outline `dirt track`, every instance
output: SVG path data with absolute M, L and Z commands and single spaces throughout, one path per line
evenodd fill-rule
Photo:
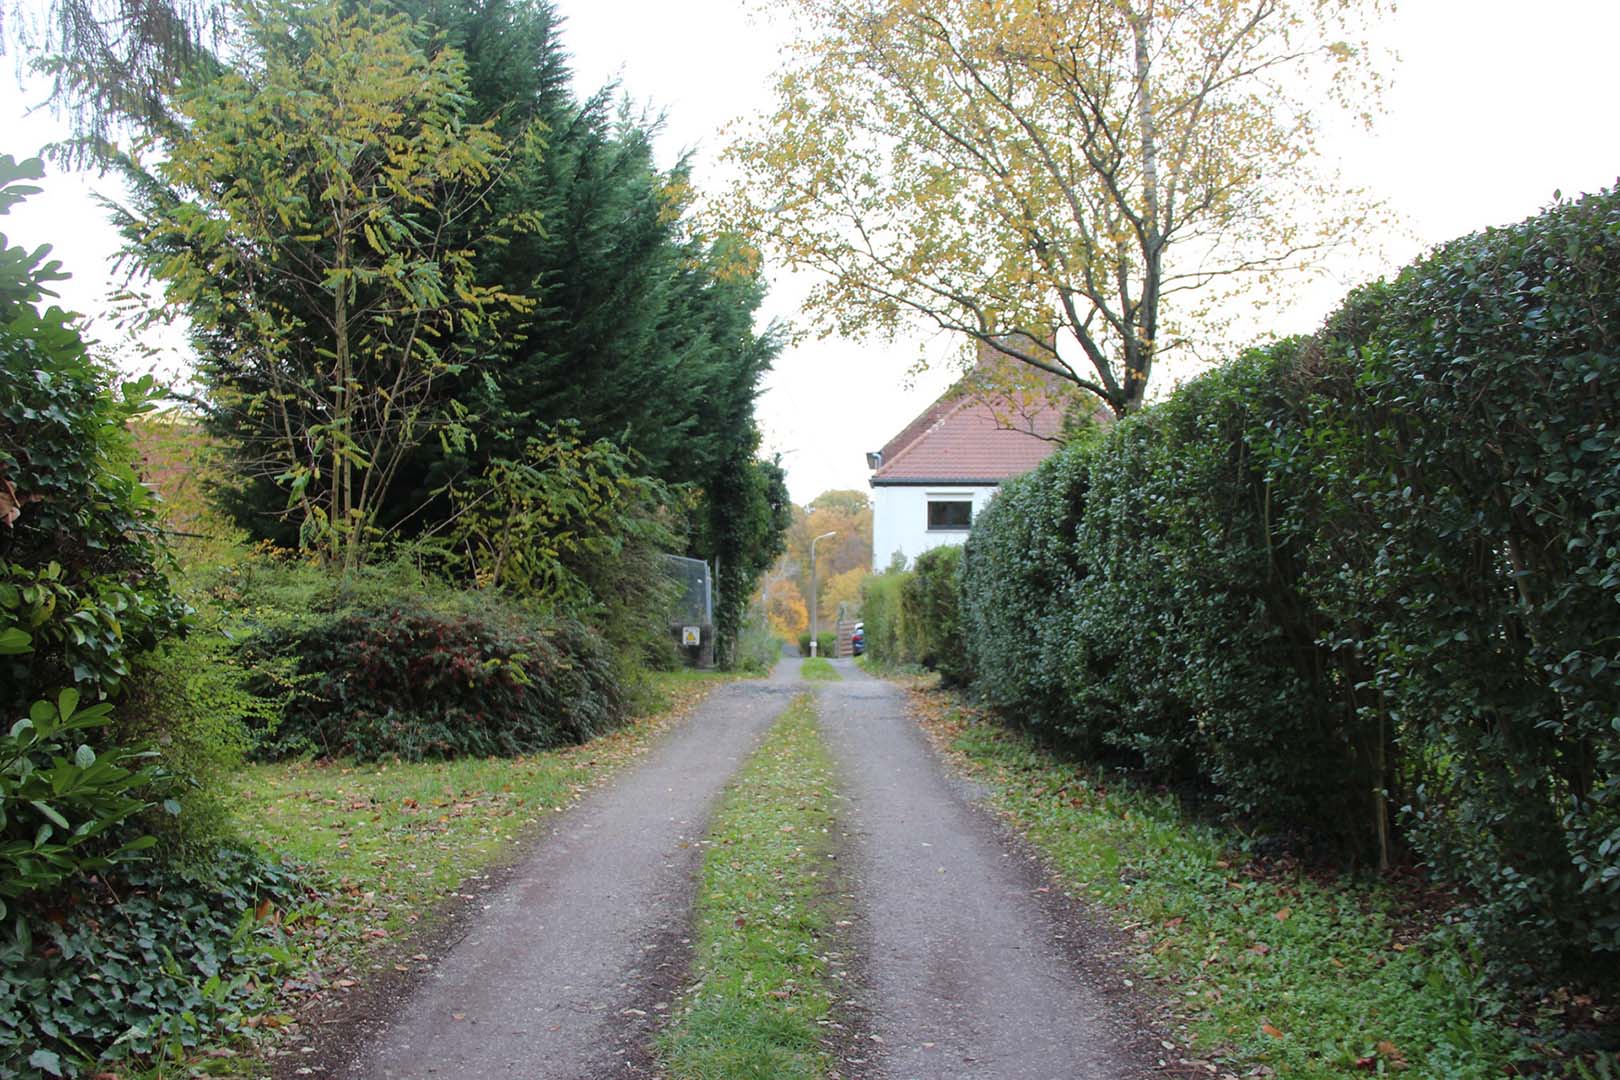
M 890 1080 L 965 1078 L 1020 1080 L 1121 1080 L 1146 1074 L 1136 1049 L 1142 1035 L 1127 1013 L 1105 1000 L 1084 976 L 1091 927 L 1046 886 L 1042 872 L 1021 845 L 1009 842 L 963 782 L 948 776 L 905 709 L 903 692 L 843 661 L 844 682 L 828 685 L 820 697 L 820 712 L 829 745 L 842 764 L 850 800 L 855 882 L 873 1031 L 881 1038 L 880 1075 Z
M 796 660 L 784 660 L 770 679 L 723 686 L 639 764 L 564 816 L 510 873 L 422 982 L 325 1034 L 321 1051 L 295 1074 L 374 1079 L 578 1080 L 649 1075 L 648 1043 L 657 1024 L 678 999 L 690 953 L 686 935 L 706 820 L 721 788 L 802 684 Z M 1087 924 L 1043 886 L 1039 870 L 1016 842 L 1009 842 L 960 781 L 948 777 L 905 712 L 902 691 L 841 662 L 845 682 L 821 685 L 818 710 L 845 783 L 848 879 L 857 915 L 848 945 L 861 955 L 859 1045 L 842 1047 L 846 1077 L 879 1080 L 973 1077 L 982 1080 L 1115 1080 L 1146 1075 L 1135 1025 L 1089 985 Z

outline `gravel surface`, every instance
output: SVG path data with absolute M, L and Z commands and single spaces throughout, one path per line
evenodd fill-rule
M 649 1046 L 658 1026 L 677 1005 L 690 965 L 689 925 L 708 816 L 722 788 L 795 694 L 815 686 L 822 725 L 844 783 L 840 887 L 853 919 L 827 947 L 851 955 L 839 1022 L 828 1032 L 844 1078 L 855 1080 L 1120 1080 L 1148 1076 L 1153 1057 L 1146 1026 L 1121 991 L 1108 934 L 1050 884 L 1030 850 L 977 804 L 977 791 L 945 769 L 906 710 L 903 691 L 838 660 L 842 682 L 805 684 L 796 659 L 784 659 L 770 678 L 723 685 L 633 768 L 559 818 L 531 854 L 496 877 L 443 941 L 417 945 L 440 958 L 426 976 L 372 988 L 364 1004 L 325 1022 L 307 1050 L 284 1059 L 276 1075 L 377 1080 L 624 1080 L 655 1075 Z
M 1080 911 L 1053 892 L 1035 858 L 974 802 L 975 790 L 947 774 L 906 710 L 902 691 L 857 669 L 850 661 L 837 661 L 844 681 L 825 684 L 818 695 L 823 729 L 845 777 L 852 880 L 865 976 L 872 1058 L 857 1075 L 888 1080 L 1125 1080 L 1150 1073 L 1142 1028 L 1126 1004 L 1105 999 L 1097 989 L 1091 956 L 1106 938 Z
M 379 1080 L 522 1078 L 531 1080 L 640 1075 L 646 1063 L 645 1044 L 663 1006 L 673 1006 L 686 968 L 685 941 L 707 816 L 721 788 L 801 685 L 795 663 L 783 662 L 772 678 L 722 686 L 638 765 L 558 820 L 551 835 L 487 897 L 484 911 L 420 986 L 369 1033 L 332 1075 Z

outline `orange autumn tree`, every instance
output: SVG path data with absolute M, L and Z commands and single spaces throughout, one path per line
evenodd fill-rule
M 807 606 L 797 586 L 786 577 L 779 577 L 769 582 L 764 591 L 764 603 L 767 622 L 773 634 L 785 640 L 793 640 L 808 627 L 809 619 Z

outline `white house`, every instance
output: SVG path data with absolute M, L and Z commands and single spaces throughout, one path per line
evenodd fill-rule
M 1043 402 L 1039 408 L 1022 410 L 1017 427 L 1008 425 L 1005 412 L 981 396 L 963 392 L 959 383 L 879 450 L 867 454 L 873 507 L 873 570 L 881 572 L 900 554 L 908 567 L 920 553 L 941 545 L 964 543 L 976 513 L 983 509 L 1002 482 L 1031 470 L 1057 449 L 1064 413 L 1056 403 Z

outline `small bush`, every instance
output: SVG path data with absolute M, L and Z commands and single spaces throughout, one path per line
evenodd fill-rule
M 295 658 L 298 686 L 276 726 L 266 732 L 259 750 L 268 756 L 305 753 L 371 760 L 390 757 L 412 760 L 491 755 L 512 756 L 587 740 L 624 724 L 629 713 L 611 655 L 601 640 L 575 621 L 544 622 L 497 616 L 449 615 L 419 607 L 398 605 L 345 612 L 298 633 L 266 635 L 254 643 L 252 654 Z
M 964 646 L 958 599 L 962 549 L 945 545 L 920 554 L 912 571 L 895 569 L 867 578 L 862 584 L 862 610 L 865 623 L 866 649 L 872 662 L 884 667 L 923 666 L 939 671 L 947 683 L 962 683 L 970 678 L 971 664 Z
M 821 657 L 835 657 L 837 653 L 837 634 L 833 631 L 821 631 L 816 635 L 817 655 Z M 797 639 L 801 657 L 807 657 L 811 655 L 810 647 L 811 637 L 809 631 L 802 631 Z
M 762 618 L 756 617 L 745 624 L 738 636 L 735 649 L 734 669 L 751 674 L 767 674 L 782 656 L 782 640 L 772 633 Z
M 252 730 L 270 726 L 281 713 L 278 701 L 252 693 L 249 674 L 231 641 L 217 625 L 217 613 L 204 612 L 187 638 L 171 640 L 137 661 L 111 728 L 120 744 L 149 746 L 159 753 L 162 773 L 153 797 L 179 805 L 179 814 L 149 811 L 141 823 L 159 839 L 163 857 L 204 858 L 221 843 L 231 840 L 232 778 L 253 746 Z

